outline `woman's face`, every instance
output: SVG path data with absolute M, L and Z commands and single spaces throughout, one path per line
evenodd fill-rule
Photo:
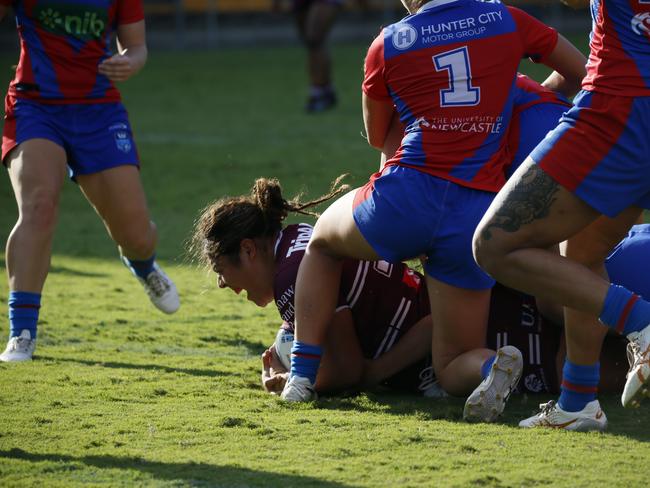
M 237 264 L 227 256 L 218 257 L 213 269 L 217 273 L 218 287 L 223 288 L 229 288 L 239 295 L 244 290 L 247 294 L 247 299 L 259 306 L 264 307 L 274 299 L 273 287 L 274 269 L 274 257 L 258 247 L 252 239 L 244 239 L 240 246 L 240 260 Z

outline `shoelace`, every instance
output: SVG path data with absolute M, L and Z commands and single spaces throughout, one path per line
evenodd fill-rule
M 147 278 L 147 284 L 152 292 L 157 296 L 161 296 L 169 290 L 169 285 L 162 275 L 157 272 L 152 272 Z
M 555 408 L 556 401 L 552 400 L 544 404 L 540 404 L 539 407 L 541 411 L 539 416 L 549 416 Z
M 10 351 L 27 350 L 32 340 L 33 339 L 28 339 L 21 337 L 14 337 L 10 342 Z
M 628 343 L 626 351 L 627 353 L 627 358 L 630 368 L 633 368 L 636 364 L 641 358 L 640 353 L 640 347 L 636 340 Z

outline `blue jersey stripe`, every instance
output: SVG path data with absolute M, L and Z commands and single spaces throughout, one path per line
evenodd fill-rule
M 23 2 L 15 2 L 16 14 L 16 23 L 21 28 L 21 32 L 25 42 L 31 64 L 31 69 L 36 83 L 39 87 L 40 92 L 54 93 L 58 97 L 64 97 L 58 85 L 56 75 L 53 64 L 48 56 L 32 22 L 25 13 Z
M 516 79 L 515 75 L 504 107 L 500 115 L 501 125 L 500 130 L 494 132 L 490 131 L 480 148 L 471 156 L 465 159 L 451 170 L 450 176 L 467 181 L 471 181 L 484 166 L 485 162 L 489 160 L 492 156 L 497 153 L 502 141 L 507 136 L 507 128 L 512 116 Z

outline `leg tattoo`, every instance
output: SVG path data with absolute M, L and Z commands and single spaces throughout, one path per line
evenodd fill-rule
M 489 240 L 491 236 L 490 228 L 495 227 L 511 233 L 519 230 L 522 225 L 527 224 L 535 220 L 547 217 L 552 204 L 556 199 L 556 194 L 559 189 L 559 185 L 541 169 L 537 165 L 533 165 L 509 192 L 502 204 L 489 223 L 482 231 L 481 236 L 484 240 Z

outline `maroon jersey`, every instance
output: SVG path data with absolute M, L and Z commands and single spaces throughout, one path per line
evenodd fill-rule
M 397 263 L 345 260 L 343 266 L 337 309 L 350 308 L 353 317 L 356 331 L 364 357 L 373 359 L 390 350 L 416 322 L 430 313 L 426 286 L 423 276 L 402 263 Z M 562 329 L 544 319 L 538 311 L 534 298 L 497 284 L 493 289 L 487 338 L 487 347 L 495 350 L 506 345 L 513 345 L 522 351 L 524 367 L 518 391 L 536 393 L 558 391 L 556 356 L 559 347 Z M 313 230 L 307 223 L 287 226 L 282 232 L 276 244 L 276 273 L 274 283 L 275 302 L 286 327 L 292 330 L 295 316 L 294 301 L 297 272 Z M 390 378 L 385 383 L 392 388 L 408 391 L 423 392 L 435 382 L 430 356 Z
M 555 392 L 559 391 L 557 376 L 556 357 L 561 340 L 562 328 L 544 319 L 539 312 L 534 297 L 521 293 L 498 284 L 493 288 L 490 309 L 490 314 L 487 337 L 487 347 L 494 350 L 507 345 L 512 345 L 516 347 L 522 352 L 523 360 L 523 371 L 516 391 L 530 393 Z
M 383 261 L 344 260 L 337 309 L 349 308 L 352 314 L 356 332 L 364 357 L 373 359 L 390 350 L 417 321 L 429 314 L 429 303 L 423 277 L 402 263 L 393 264 Z M 274 283 L 274 293 L 276 305 L 283 320 L 293 327 L 295 315 L 294 302 L 297 272 L 313 229 L 309 224 L 288 225 L 282 232 L 276 244 L 276 271 Z M 408 389 L 430 386 L 432 380 L 430 373 L 421 375 L 422 370 L 430 366 L 430 359 L 407 369 L 411 374 L 399 374 L 399 381 L 390 382 L 392 386 Z

